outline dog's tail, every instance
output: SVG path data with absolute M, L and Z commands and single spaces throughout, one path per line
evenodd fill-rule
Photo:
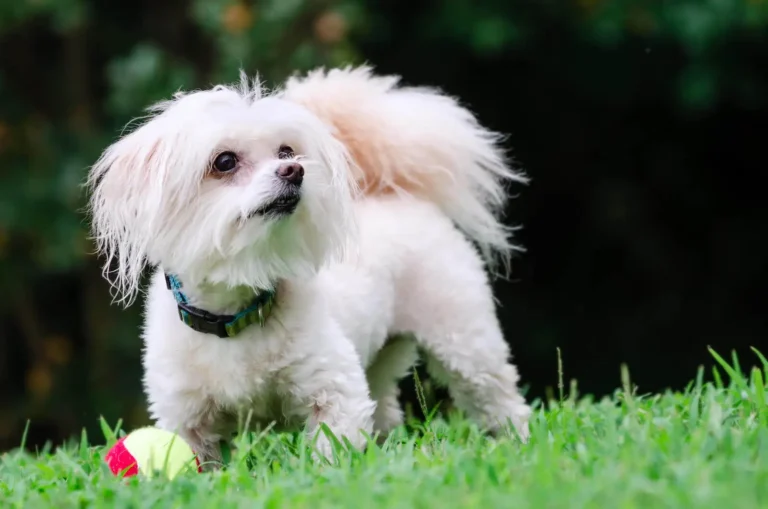
M 526 182 L 525 176 L 511 168 L 500 145 L 501 136 L 481 126 L 474 115 L 455 100 L 433 89 L 399 86 L 399 76 L 375 76 L 370 67 L 347 68 L 327 71 L 321 69 L 311 72 L 307 76 L 290 78 L 282 92 L 285 98 L 302 104 L 335 128 L 337 137 L 347 146 L 357 167 L 355 176 L 363 192 L 368 195 L 404 193 L 434 202 L 477 244 L 488 262 L 508 261 L 513 251 L 519 249 L 511 241 L 511 229 L 499 220 L 507 199 L 506 184 L 513 182 Z

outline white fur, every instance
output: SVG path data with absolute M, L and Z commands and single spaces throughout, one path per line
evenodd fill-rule
M 490 261 L 493 251 L 506 259 L 514 248 L 497 216 L 505 201 L 504 182 L 525 179 L 507 167 L 494 135 L 480 126 L 470 112 L 436 91 L 397 88 L 395 78 L 373 76 L 369 68 L 318 71 L 303 79 L 292 78 L 283 91 L 264 97 L 258 86 L 222 87 L 176 96 L 173 101 L 161 104 L 141 127 L 109 147 L 91 171 L 93 228 L 119 298 L 128 304 L 136 294 L 140 274 L 147 263 L 156 268 L 146 303 L 144 381 L 152 415 L 160 427 L 179 432 L 206 459 L 217 459 L 216 442 L 232 430 L 237 412 L 249 412 L 256 423 L 306 424 L 313 437 L 323 422 L 358 448 L 367 442 L 363 433 L 385 432 L 402 423 L 396 384 L 417 362 L 416 346 L 425 351 L 431 375 L 447 385 L 458 406 L 493 431 L 511 422 L 525 439 L 530 410 L 517 389 L 518 377 L 499 327 L 488 277 L 473 240 Z M 232 313 L 244 307 L 259 288 L 277 288 L 279 301 L 264 327 L 251 326 L 230 340 L 199 333 L 180 322 L 172 293 L 165 288 L 162 270 L 178 275 L 192 304 L 215 313 Z M 288 218 L 244 217 L 276 194 L 277 146 L 292 145 L 306 171 L 299 208 Z M 241 162 L 233 176 L 216 179 L 207 174 L 215 155 L 227 150 L 237 153 Z M 328 456 L 331 444 L 320 434 L 318 450 Z

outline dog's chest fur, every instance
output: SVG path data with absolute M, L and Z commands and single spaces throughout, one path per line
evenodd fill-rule
M 176 304 L 169 292 L 157 287 L 151 291 L 144 336 L 145 340 L 144 364 L 145 368 L 145 386 L 154 388 L 148 394 L 150 398 L 150 411 L 165 405 L 179 405 L 181 401 L 197 402 L 207 401 L 217 415 L 226 416 L 227 425 L 235 426 L 238 420 L 250 419 L 252 425 L 274 423 L 290 426 L 307 418 L 312 408 L 290 398 L 289 383 L 291 366 L 310 352 L 304 347 L 306 332 L 301 329 L 301 324 L 284 313 L 276 312 L 265 327 L 249 327 L 234 338 L 224 339 L 196 332 L 180 322 L 175 308 Z M 291 307 L 293 311 L 300 311 L 295 301 Z

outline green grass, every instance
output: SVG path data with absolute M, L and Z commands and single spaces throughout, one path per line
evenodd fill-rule
M 79 444 L 33 455 L 15 451 L 3 455 L 0 465 L 0 505 L 20 507 L 136 507 L 254 508 L 263 507 L 439 508 L 454 507 L 511 508 L 631 508 L 680 507 L 729 509 L 768 507 L 768 414 L 764 384 L 768 370 L 768 362 L 743 376 L 734 358 L 730 366 L 715 355 L 721 369 L 712 371 L 712 382 L 705 382 L 703 369 L 685 392 L 645 396 L 635 394 L 625 375 L 623 387 L 611 397 L 598 401 L 569 394 L 537 409 L 531 423 L 532 439 L 524 446 L 509 438 L 488 439 L 469 423 L 455 416 L 431 421 L 418 428 L 403 429 L 381 446 L 371 446 L 363 453 L 341 451 L 333 464 L 314 463 L 300 435 L 262 434 L 249 446 L 243 438 L 227 469 L 211 474 L 188 473 L 170 481 L 155 479 L 116 479 L 103 464 L 104 447 L 89 447 L 85 438 Z M 104 430 L 108 443 L 115 439 L 110 430 Z

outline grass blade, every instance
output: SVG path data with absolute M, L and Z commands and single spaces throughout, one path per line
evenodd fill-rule
M 752 371 L 752 386 L 754 387 L 755 403 L 759 421 L 762 426 L 766 426 L 768 423 L 768 407 L 766 401 L 764 382 L 762 371 L 756 367 Z
M 763 366 L 763 371 L 764 369 L 763 376 L 764 380 L 768 380 L 768 359 L 759 351 L 755 348 L 754 347 L 750 347 L 753 352 L 757 355 L 761 362 Z
M 24 430 L 22 436 L 21 441 L 20 448 L 22 451 L 26 448 L 29 430 L 30 429 L 31 421 L 28 419 L 26 422 Z
M 742 373 L 741 373 L 732 367 L 716 352 L 710 347 L 708 347 L 710 354 L 714 357 L 717 362 L 726 372 L 729 376 L 732 384 L 738 386 L 743 389 L 747 389 L 746 383 L 744 380 Z

